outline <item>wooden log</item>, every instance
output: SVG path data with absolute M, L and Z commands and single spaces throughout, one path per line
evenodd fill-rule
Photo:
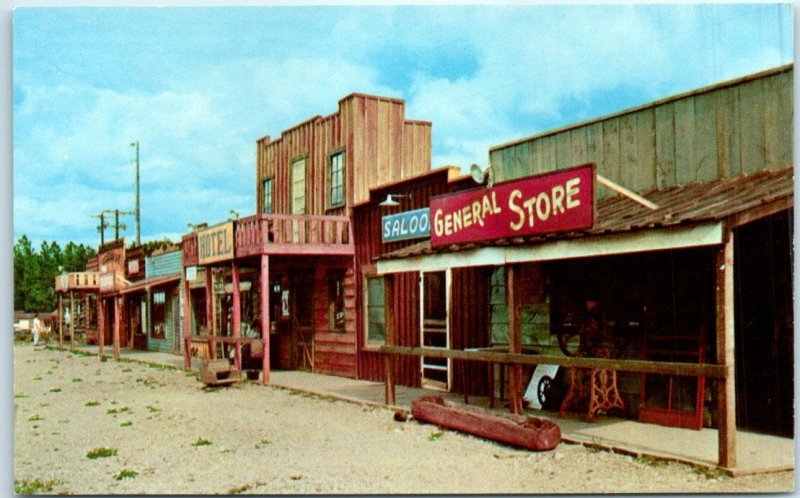
M 734 237 L 733 232 L 729 231 L 724 246 L 716 252 L 716 335 L 717 363 L 725 369 L 725 376 L 717 381 L 718 423 L 718 448 L 719 466 L 727 468 L 732 468 L 736 466 L 736 400 L 734 366 L 735 359 L 734 348 Z
M 424 396 L 412 402 L 412 413 L 415 419 L 435 424 L 441 427 L 451 429 L 534 451 L 544 451 L 553 449 L 560 443 L 561 435 L 559 426 L 551 420 L 534 417 L 527 417 L 514 414 L 510 415 L 500 414 L 484 410 L 477 407 L 446 402 L 441 396 Z
M 262 367 L 262 383 L 267 384 L 270 380 L 270 294 L 269 255 L 261 255 L 260 290 L 261 332 L 263 348 Z

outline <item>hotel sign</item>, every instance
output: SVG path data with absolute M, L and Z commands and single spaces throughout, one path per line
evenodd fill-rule
M 421 238 L 426 238 L 430 236 L 430 208 L 423 208 L 421 209 L 409 211 L 382 217 L 382 242 L 384 243 Z
M 496 185 L 491 188 L 482 188 L 431 198 L 431 246 L 439 246 L 460 243 L 484 241 L 590 228 L 594 225 L 594 192 L 595 164 L 587 165 L 548 173 Z
M 211 263 L 233 259 L 234 255 L 234 235 L 233 222 L 228 222 L 198 232 L 198 263 L 201 265 L 206 265 Z

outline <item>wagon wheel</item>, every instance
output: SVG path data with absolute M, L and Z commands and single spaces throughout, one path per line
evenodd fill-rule
M 557 333 L 557 336 L 559 347 L 563 354 L 570 357 L 579 355 L 581 338 L 579 330 L 562 330 Z
M 544 407 L 550 397 L 552 391 L 553 385 L 553 380 L 551 377 L 544 375 L 539 381 L 537 388 L 537 395 L 540 405 Z

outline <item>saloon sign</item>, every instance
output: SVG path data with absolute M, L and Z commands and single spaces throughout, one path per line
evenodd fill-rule
M 429 207 L 382 217 L 382 242 L 384 243 L 421 238 L 427 238 L 430 234 L 430 212 Z
M 594 224 L 594 165 L 590 164 L 496 185 L 491 188 L 473 190 L 431 198 L 431 246 L 437 246 L 478 241 L 483 241 L 589 228 Z
M 228 222 L 198 232 L 198 263 L 202 265 L 234 258 L 234 237 L 233 222 Z

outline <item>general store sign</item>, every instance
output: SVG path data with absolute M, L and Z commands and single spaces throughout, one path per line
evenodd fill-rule
M 382 242 L 384 243 L 421 238 L 426 238 L 430 236 L 430 208 L 421 208 L 423 209 L 414 210 L 386 216 L 382 217 Z
M 234 235 L 233 222 L 228 222 L 198 232 L 198 264 L 204 265 L 220 261 L 233 259 L 234 255 Z
M 496 185 L 491 188 L 472 190 L 431 198 L 431 246 L 438 246 L 460 243 L 492 240 L 590 228 L 594 223 L 594 192 L 595 164 L 581 166 L 544 174 Z

